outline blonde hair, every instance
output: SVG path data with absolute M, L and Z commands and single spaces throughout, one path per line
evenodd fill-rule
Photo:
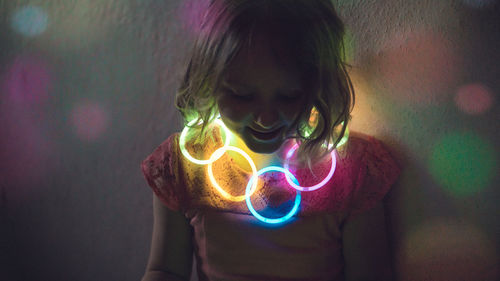
M 188 58 L 187 68 L 176 96 L 176 106 L 183 116 L 186 123 L 194 119 L 203 122 L 199 136 L 201 137 L 209 124 L 215 119 L 218 112 L 216 101 L 217 92 L 226 70 L 234 58 L 244 47 L 249 46 L 256 33 L 265 35 L 272 50 L 278 46 L 287 46 L 287 52 L 272 51 L 281 64 L 297 66 L 307 88 L 307 105 L 293 124 L 290 138 L 295 138 L 300 144 L 297 154 L 298 161 L 310 165 L 312 159 L 321 158 L 334 149 L 344 135 L 350 119 L 350 113 L 354 104 L 354 90 L 346 68 L 343 40 L 345 29 L 330 0 L 211 0 L 205 11 L 200 30 Z M 324 143 L 334 144 L 329 149 L 325 149 Z

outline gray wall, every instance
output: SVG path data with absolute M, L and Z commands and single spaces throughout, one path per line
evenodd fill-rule
M 141 175 L 139 164 L 164 138 L 181 129 L 181 123 L 172 103 L 186 48 L 190 45 L 192 20 L 187 22 L 182 0 L 0 0 L 0 181 L 1 193 L 0 280 L 140 280 L 148 257 L 152 220 L 152 194 Z M 405 168 L 399 184 L 387 198 L 395 264 L 399 280 L 494 280 L 498 278 L 499 190 L 498 166 L 499 120 L 498 95 L 500 88 L 500 9 L 498 1 L 434 0 L 337 0 L 336 4 L 349 29 L 347 44 L 357 96 L 351 129 L 378 136 L 392 148 Z

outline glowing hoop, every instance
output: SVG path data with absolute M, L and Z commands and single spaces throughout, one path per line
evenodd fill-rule
M 287 181 L 291 186 L 300 191 L 313 191 L 318 189 L 324 186 L 332 177 L 336 168 L 336 158 L 335 151 L 334 149 L 331 153 L 331 166 L 330 170 L 328 174 L 321 182 L 317 184 L 312 186 L 304 187 L 294 183 L 290 178 L 288 173 L 285 173 L 285 177 Z M 288 172 L 289 170 L 289 160 L 298 147 L 298 144 L 295 144 L 287 153 L 285 162 L 284 167 Z
M 187 124 L 189 125 L 187 125 L 182 131 L 179 139 L 179 143 L 180 149 L 183 155 L 189 160 L 194 163 L 201 165 L 205 165 L 217 160 L 219 158 L 216 158 L 212 160 L 213 156 L 212 158 L 211 156 L 209 160 L 203 160 L 197 159 L 191 156 L 185 147 L 185 139 L 190 126 L 191 126 L 195 123 L 196 119 Z M 230 139 L 230 131 L 220 119 L 216 119 L 215 122 L 224 130 L 225 134 L 225 142 L 223 147 L 227 147 L 229 145 Z M 222 156 L 222 154 L 218 156 Z
M 259 220 L 265 223 L 271 224 L 275 224 L 282 223 L 290 219 L 294 215 L 295 215 L 298 210 L 301 200 L 301 192 L 297 189 L 294 205 L 288 214 L 280 218 L 268 218 L 261 215 L 255 210 L 250 200 L 250 196 L 246 196 L 246 200 L 247 206 L 251 213 Z M 294 181 L 298 184 L 298 182 L 294 175 L 289 171 L 281 167 L 275 166 L 269 166 L 260 170 L 255 174 L 251 177 L 247 185 L 245 194 L 248 195 L 250 191 L 250 187 L 255 177 L 255 181 L 257 180 L 259 175 L 266 173 L 270 171 L 276 171 L 285 173 L 285 175 L 289 177 L 293 177 Z
M 230 139 L 231 133 L 219 116 L 213 121 L 218 124 L 225 134 L 224 145 L 216 150 L 207 160 L 196 159 L 190 155 L 186 148 L 186 137 L 190 126 L 194 125 L 196 119 L 190 122 L 182 131 L 179 140 L 179 146 L 182 153 L 188 160 L 196 164 L 203 165 L 208 165 L 207 173 L 210 180 L 215 189 L 226 199 L 238 202 L 245 200 L 248 208 L 252 214 L 259 220 L 265 223 L 272 224 L 277 224 L 282 223 L 288 220 L 298 212 L 301 200 L 301 191 L 313 191 L 322 187 L 332 178 L 336 168 L 336 151 L 332 150 L 331 154 L 332 160 L 330 171 L 326 177 L 319 183 L 315 185 L 306 187 L 300 186 L 296 177 L 289 170 L 289 161 L 298 147 L 296 143 L 287 153 L 284 167 L 274 166 L 269 166 L 257 171 L 255 164 L 248 154 L 241 149 L 230 145 Z M 250 199 L 258 187 L 259 176 L 270 171 L 284 172 L 286 180 L 296 191 L 296 195 L 293 206 L 287 214 L 279 218 L 270 218 L 260 215 L 253 207 Z M 223 189 L 217 182 L 213 174 L 213 163 L 219 159 L 227 151 L 233 151 L 242 155 L 250 164 L 252 171 L 252 175 L 246 186 L 244 195 L 236 196 L 230 194 Z M 349 131 L 347 127 L 344 136 L 339 142 L 337 148 L 343 145 L 347 142 L 349 135 Z M 324 143 L 324 147 L 332 148 L 332 144 Z M 201 120 L 198 125 L 203 124 Z
M 245 200 L 245 198 L 250 197 L 254 193 L 257 188 L 258 180 L 255 180 L 250 192 L 245 192 L 246 195 L 234 196 L 226 192 L 217 182 L 213 174 L 212 165 L 215 161 L 221 157 L 225 152 L 225 151 L 229 150 L 240 153 L 249 163 L 251 167 L 252 171 L 252 175 L 256 175 L 257 171 L 256 167 L 253 161 L 248 154 L 241 149 L 233 146 L 225 146 L 216 150 L 212 155 L 209 160 L 208 169 L 208 175 L 211 182 L 217 191 L 225 198 L 229 200 L 239 202 Z

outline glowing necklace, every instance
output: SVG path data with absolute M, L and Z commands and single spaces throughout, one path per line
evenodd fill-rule
M 187 150 L 185 146 L 187 133 L 196 120 L 190 121 L 180 134 L 179 144 L 181 152 L 188 160 L 196 164 L 203 165 L 208 165 L 207 173 L 210 180 L 215 189 L 225 198 L 232 201 L 239 202 L 245 200 L 249 211 L 259 220 L 265 223 L 272 224 L 282 223 L 290 219 L 298 211 L 301 200 L 301 191 L 314 191 L 324 186 L 332 177 L 336 168 L 336 162 L 335 149 L 331 153 L 331 167 L 329 173 L 322 181 L 315 185 L 306 187 L 301 186 L 295 176 L 289 170 L 289 160 L 292 156 L 298 147 L 297 143 L 287 152 L 284 167 L 274 166 L 268 166 L 257 171 L 255 164 L 249 155 L 240 148 L 229 145 L 231 132 L 225 125 L 221 119 L 219 117 L 214 121 L 225 131 L 225 137 L 224 146 L 218 149 L 210 156 L 208 160 L 202 160 L 192 157 Z M 285 173 L 285 177 L 288 184 L 296 190 L 296 196 L 292 209 L 284 216 L 280 218 L 270 218 L 260 215 L 254 208 L 250 199 L 256 190 L 258 185 L 258 176 L 272 171 Z M 225 191 L 217 182 L 213 174 L 212 164 L 220 158 L 227 151 L 233 151 L 242 155 L 248 162 L 252 170 L 252 175 L 247 184 L 244 195 L 234 196 Z M 346 143 L 348 136 L 348 130 L 346 130 L 346 134 L 337 146 L 340 146 Z

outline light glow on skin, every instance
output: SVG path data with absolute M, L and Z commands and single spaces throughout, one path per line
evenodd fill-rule
M 196 164 L 203 165 L 210 164 L 218 159 L 223 153 L 220 154 L 217 158 L 211 157 L 207 160 L 203 160 L 197 159 L 191 156 L 187 150 L 185 146 L 187 133 L 192 125 L 196 122 L 196 119 L 188 123 L 188 124 L 182 131 L 179 139 L 179 143 L 181 152 L 187 159 Z M 225 134 L 225 140 L 223 148 L 224 147 L 228 147 L 230 142 L 230 137 L 231 133 L 229 130 L 222 121 L 222 120 L 218 118 L 214 121 L 224 130 Z M 202 124 L 197 124 L 200 125 Z
M 318 189 L 324 186 L 332 177 L 336 168 L 336 159 L 335 150 L 332 150 L 331 155 L 332 159 L 331 160 L 331 166 L 330 170 L 328 174 L 322 181 L 315 185 L 306 187 L 301 186 L 297 184 L 296 184 L 294 180 L 293 182 L 289 175 L 290 173 L 285 173 L 285 177 L 287 181 L 291 186 L 299 191 L 313 191 Z M 289 171 L 289 160 L 292 156 L 298 147 L 298 144 L 296 144 L 287 152 L 285 166 L 286 171 Z
M 286 177 L 293 177 L 293 181 L 297 186 L 299 183 L 293 174 L 288 170 L 278 166 L 269 166 L 260 170 L 250 178 L 246 188 L 246 200 L 247 206 L 251 213 L 259 220 L 265 223 L 270 224 L 276 224 L 283 223 L 287 221 L 291 218 L 297 213 L 301 200 L 301 193 L 298 189 L 296 192 L 296 195 L 293 208 L 286 214 L 282 217 L 278 218 L 268 218 L 261 215 L 255 210 L 251 202 L 250 198 L 252 190 L 250 189 L 252 182 L 256 182 L 259 176 L 263 174 L 268 172 L 275 171 L 285 173 Z
M 297 143 L 287 152 L 285 168 L 277 166 L 268 166 L 258 171 L 254 162 L 250 156 L 243 150 L 235 146 L 230 145 L 231 133 L 219 116 L 214 120 L 224 130 L 226 139 L 224 146 L 220 147 L 210 156 L 208 160 L 202 160 L 193 158 L 187 151 L 185 147 L 187 133 L 191 126 L 194 125 L 197 119 L 191 120 L 181 133 L 179 143 L 180 149 L 183 155 L 190 161 L 196 164 L 203 165 L 208 164 L 207 173 L 210 180 L 215 189 L 227 200 L 238 202 L 245 200 L 250 211 L 257 219 L 265 223 L 272 224 L 277 224 L 282 223 L 288 220 L 297 213 L 301 199 L 301 191 L 313 191 L 325 185 L 333 176 L 336 166 L 336 150 L 331 151 L 332 159 L 332 165 L 329 173 L 322 182 L 316 185 L 308 187 L 301 187 L 297 179 L 289 170 L 289 160 L 298 147 Z M 294 205 L 288 214 L 280 218 L 268 218 L 261 215 L 253 208 L 250 198 L 258 188 L 258 176 L 271 171 L 283 172 L 287 181 L 290 185 L 296 189 L 296 196 Z M 213 173 L 213 163 L 222 157 L 222 156 L 227 151 L 237 152 L 245 158 L 251 167 L 252 172 L 252 176 L 248 182 L 245 191 L 245 195 L 234 196 L 225 191 L 217 182 Z M 344 136 L 337 146 L 338 147 L 346 143 L 349 135 L 347 129 Z M 327 145 L 330 149 L 332 144 Z
M 248 154 L 241 149 L 233 146 L 225 146 L 216 150 L 212 155 L 209 160 L 208 169 L 208 175 L 210 180 L 212 184 L 219 193 L 225 198 L 232 201 L 239 202 L 244 200 L 252 195 L 257 190 L 258 180 L 253 181 L 252 188 L 243 195 L 238 196 L 234 196 L 226 192 L 217 182 L 213 174 L 212 164 L 218 159 L 227 151 L 233 151 L 238 153 L 242 155 L 249 163 L 251 167 L 252 171 L 252 175 L 257 175 L 257 169 L 255 164 Z

